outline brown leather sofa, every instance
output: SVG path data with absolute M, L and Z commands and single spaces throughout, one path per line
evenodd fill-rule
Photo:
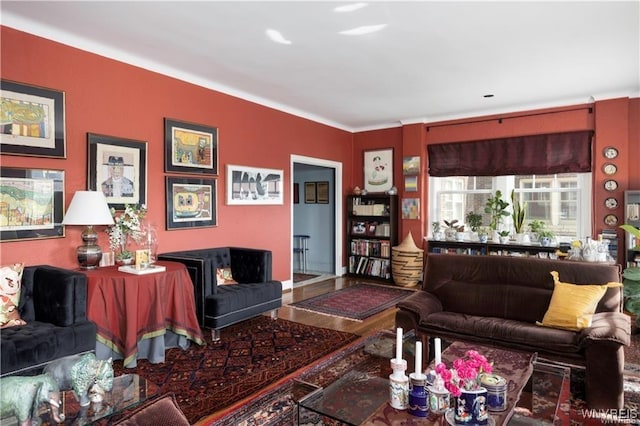
M 580 284 L 605 284 L 609 282 L 621 282 L 621 266 L 563 260 L 495 256 L 481 256 L 429 254 L 425 263 L 424 278 L 421 289 L 399 303 L 395 324 L 405 330 L 415 329 L 428 353 L 428 337 L 440 337 L 447 341 L 467 341 L 539 353 L 538 357 L 585 367 L 585 385 L 587 404 L 594 409 L 623 408 L 623 391 L 624 345 L 630 345 L 630 318 L 622 312 L 622 287 L 608 288 L 598 305 L 590 327 L 577 331 L 546 327 L 535 323 L 542 320 L 548 308 L 555 285 L 549 271 L 558 271 L 561 282 Z

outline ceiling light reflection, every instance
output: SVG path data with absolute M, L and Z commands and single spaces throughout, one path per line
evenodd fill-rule
M 277 43 L 288 45 L 292 44 L 293 43 L 289 40 L 285 39 L 283 35 L 278 31 L 273 29 L 267 29 L 266 32 L 267 36 L 273 41 Z
M 339 34 L 348 35 L 363 35 L 373 33 L 381 30 L 385 28 L 388 24 L 380 24 L 378 25 L 374 25 L 362 26 L 347 30 L 341 31 L 340 30 Z
M 359 3 L 354 3 L 336 7 L 332 10 L 335 12 L 341 13 L 342 12 L 350 12 L 363 8 L 367 6 L 367 3 L 361 2 L 357 2 Z

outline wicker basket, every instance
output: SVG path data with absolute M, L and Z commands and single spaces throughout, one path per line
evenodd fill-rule
M 395 284 L 405 287 L 411 287 L 417 285 L 422 279 L 424 260 L 423 255 L 424 251 L 416 246 L 411 233 L 409 232 L 401 244 L 392 248 L 392 271 Z

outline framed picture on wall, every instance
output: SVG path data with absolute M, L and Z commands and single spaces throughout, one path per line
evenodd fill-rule
M 2 242 L 8 241 L 42 239 L 64 237 L 64 227 L 62 223 L 64 212 L 64 192 L 65 188 L 64 171 L 60 170 L 14 168 L 0 167 L 0 185 L 3 194 L 2 201 L 2 210 L 0 214 L 4 219 L 0 222 L 0 238 Z
M 146 204 L 146 183 L 147 146 L 146 142 L 88 133 L 88 190 L 103 191 L 109 205 L 117 210 L 124 210 L 126 204 Z
M 390 189 L 393 185 L 393 147 L 386 149 L 364 151 L 364 188 L 370 193 L 382 193 Z
M 316 182 L 316 197 L 317 203 L 324 204 L 328 204 L 329 202 L 329 182 L 327 181 L 319 181 L 321 182 Z
M 420 156 L 409 156 L 403 158 L 403 175 L 418 175 L 420 170 Z
M 316 190 L 317 192 L 316 182 L 305 182 L 305 203 L 310 204 L 315 204 L 317 201 L 317 195 Z
M 165 172 L 174 172 L 198 174 L 218 175 L 218 128 L 203 125 L 178 121 L 173 119 L 165 118 Z
M 0 94 L 2 99 L 0 113 L 0 153 L 5 154 L 62 158 L 66 158 L 65 123 L 65 92 L 24 84 L 2 79 L 0 83 Z
M 283 170 L 252 167 L 233 165 L 228 164 L 226 167 L 226 183 L 227 189 L 226 203 L 229 205 L 280 205 L 284 203 L 283 194 L 283 182 L 284 174 Z
M 205 179 L 172 177 L 168 176 L 166 179 L 166 229 L 170 230 L 190 228 L 209 227 L 217 226 L 217 202 L 216 179 Z

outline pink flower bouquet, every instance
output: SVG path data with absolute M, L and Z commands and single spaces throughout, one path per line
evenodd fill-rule
M 454 396 L 459 396 L 462 390 L 476 390 L 480 388 L 480 377 L 482 373 L 492 373 L 492 365 L 485 357 L 475 350 L 468 350 L 463 358 L 459 358 L 454 361 L 451 370 L 443 363 L 439 363 L 436 367 L 435 371 L 444 382 L 445 388 Z

